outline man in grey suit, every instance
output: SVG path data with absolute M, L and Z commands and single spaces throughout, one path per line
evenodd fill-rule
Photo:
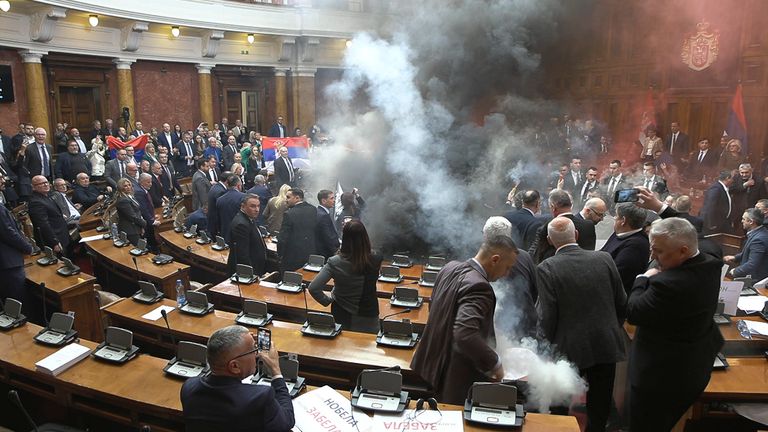
M 117 181 L 125 175 L 126 169 L 126 165 L 127 151 L 124 149 L 119 149 L 116 154 L 117 158 L 108 161 L 105 165 L 105 169 L 104 178 L 112 188 L 113 190 L 117 190 Z
M 611 404 L 616 364 L 625 358 L 624 332 L 622 328 L 625 316 L 626 296 L 619 273 L 610 255 L 604 252 L 582 250 L 576 242 L 577 236 L 573 222 L 565 217 L 556 217 L 548 226 L 548 239 L 556 249 L 555 255 L 539 264 L 537 271 L 539 295 L 537 305 L 540 333 L 573 363 L 577 366 L 588 384 L 587 399 L 587 432 L 605 430 Z
M 192 203 L 194 211 L 198 209 L 208 202 L 208 193 L 211 187 L 211 183 L 206 174 L 208 170 L 208 163 L 206 159 L 202 158 L 196 162 L 197 171 L 192 175 Z

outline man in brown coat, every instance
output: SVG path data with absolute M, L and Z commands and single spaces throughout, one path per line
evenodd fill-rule
M 493 347 L 495 336 L 493 328 L 496 298 L 490 283 L 506 275 L 517 260 L 517 247 L 508 235 L 492 235 L 486 237 L 474 258 L 464 262 L 453 261 L 447 264 L 437 276 L 430 309 L 430 317 L 411 363 L 411 368 L 433 387 L 440 402 L 454 404 L 463 404 L 470 386 L 477 381 L 500 381 L 505 374 L 499 358 Z

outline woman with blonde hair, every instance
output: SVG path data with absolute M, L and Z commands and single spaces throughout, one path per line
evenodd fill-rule
M 718 165 L 719 171 L 726 170 L 732 171 L 738 169 L 739 165 L 744 161 L 741 153 L 742 147 L 741 141 L 737 139 L 731 139 L 728 143 L 725 150 L 721 155 Z
M 270 233 L 278 232 L 281 228 L 284 214 L 288 207 L 287 198 L 287 194 L 291 187 L 285 183 L 280 189 L 278 195 L 270 199 L 268 202 L 264 212 L 264 219 L 266 223 L 266 226 Z
M 126 178 L 122 178 L 117 181 L 116 202 L 116 207 L 118 219 L 118 230 L 126 233 L 128 239 L 132 245 L 136 246 L 139 238 L 143 236 L 146 223 L 141 214 L 140 207 L 134 196 L 133 187 L 131 181 Z

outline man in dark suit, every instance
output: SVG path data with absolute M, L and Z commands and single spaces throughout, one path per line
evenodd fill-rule
M 152 179 L 152 184 L 149 190 L 149 193 L 154 207 L 157 208 L 163 206 L 163 199 L 165 196 L 165 194 L 162 182 L 162 166 L 159 162 L 151 163 L 150 168 Z
M 645 162 L 643 165 L 643 177 L 641 182 L 644 187 L 658 194 L 661 199 L 664 199 L 669 192 L 666 182 L 662 177 L 656 174 L 656 165 L 652 162 Z
M 60 208 L 49 196 L 51 189 L 50 184 L 44 176 L 39 175 L 32 178 L 32 184 L 33 192 L 29 202 L 29 215 L 35 230 L 37 240 L 39 245 L 50 247 L 54 252 L 66 255 L 70 241 L 69 232 L 65 218 Z
M 176 170 L 183 177 L 189 177 L 195 172 L 195 156 L 194 144 L 189 133 L 185 132 L 182 136 L 182 139 L 176 143 L 177 152 L 174 156 L 173 163 Z
M 437 277 L 430 306 L 430 317 L 411 361 L 411 369 L 432 386 L 440 403 L 462 404 L 472 384 L 477 381 L 500 381 L 505 374 L 498 355 L 493 349 L 495 337 L 493 321 L 496 299 L 490 283 L 507 275 L 517 260 L 517 248 L 509 236 L 497 235 L 486 237 L 474 258 L 463 262 L 453 261 L 445 265 Z
M 335 227 L 334 221 L 335 217 L 334 211 L 336 198 L 334 192 L 329 190 L 322 190 L 318 192 L 317 197 L 320 204 L 317 208 L 317 220 L 316 243 L 317 253 L 327 258 L 333 256 L 337 251 L 339 247 L 339 237 Z
M 315 237 L 317 222 L 317 209 L 304 201 L 304 193 L 301 189 L 293 188 L 287 194 L 288 209 L 284 215 L 278 238 L 277 254 L 281 258 L 280 271 L 293 271 L 300 268 L 307 262 L 309 255 L 316 253 Z
M 1 205 L 5 205 L 11 208 L 15 207 L 19 198 L 19 196 L 16 190 L 16 186 L 19 177 L 15 170 L 11 166 L 10 162 L 6 154 L 0 154 L 0 178 L 3 178 L 5 184 L 5 188 L 2 192 L 3 198 Z
M 227 190 L 220 197 L 216 199 L 216 207 L 220 229 L 219 235 L 223 237 L 228 243 L 232 240 L 237 240 L 237 238 L 231 236 L 230 229 L 234 216 L 239 213 L 243 199 L 245 198 L 245 194 L 241 191 L 242 187 L 242 183 L 240 179 L 237 175 L 230 174 L 227 178 Z
M 719 156 L 715 150 L 710 148 L 709 140 L 705 138 L 698 142 L 698 149 L 690 153 L 688 160 L 688 166 L 685 172 L 686 179 L 693 181 L 703 181 L 705 177 L 710 177 L 716 170 L 719 158 Z
M 266 272 L 266 246 L 255 221 L 258 215 L 260 203 L 258 197 L 252 194 L 247 194 L 243 200 L 238 212 L 232 219 L 230 227 L 230 237 L 228 241 L 231 248 L 227 263 L 229 273 L 236 273 L 236 264 L 243 264 L 251 266 L 254 270 L 254 274 L 261 275 Z
M 642 273 L 647 269 L 650 252 L 650 247 L 648 238 L 643 228 L 647 217 L 646 210 L 638 207 L 631 203 L 619 203 L 616 207 L 616 215 L 614 223 L 614 231 L 601 250 L 610 254 L 620 274 L 624 289 L 628 295 L 635 280 L 635 276 Z
M 207 220 L 208 204 L 206 203 L 200 208 L 196 210 L 189 214 L 185 223 L 185 227 L 188 231 L 192 225 L 197 225 L 198 231 L 208 231 L 207 224 Z
M 600 198 L 594 197 L 595 198 L 590 198 L 584 203 L 584 207 L 575 215 L 576 219 L 590 222 L 594 225 L 596 225 L 602 221 L 607 213 L 607 207 L 604 201 Z M 594 242 L 591 238 L 589 243 Z M 591 231 L 586 234 L 591 235 Z M 596 244 L 596 239 L 594 241 Z
M 216 236 L 221 234 L 221 223 L 217 209 L 217 200 L 228 190 L 227 181 L 231 174 L 230 172 L 224 172 L 219 181 L 212 185 L 207 195 L 207 203 L 209 211 L 208 214 L 208 232 L 212 239 Z
M 609 212 L 613 215 L 616 204 L 614 200 L 614 196 L 616 191 L 627 188 L 629 187 L 627 181 L 626 176 L 622 173 L 621 168 L 622 164 L 620 160 L 617 159 L 610 162 L 608 168 L 608 175 L 602 180 L 601 185 L 602 190 L 605 192 L 604 196 L 606 197 L 609 208 Z
M 572 221 L 563 217 L 557 217 L 548 225 L 548 238 L 557 250 L 554 256 L 538 264 L 537 274 L 539 295 L 537 305 L 540 334 L 579 368 L 580 374 L 587 380 L 587 432 L 604 432 L 611 405 L 616 363 L 625 359 L 624 333 L 623 328 L 626 297 L 619 273 L 610 255 L 604 252 L 588 251 L 581 249 L 576 242 L 576 232 Z
M 82 173 L 77 175 L 77 181 L 73 188 L 72 202 L 76 204 L 81 204 L 83 210 L 87 209 L 105 198 L 112 190 L 105 190 L 103 191 L 91 184 L 88 174 Z
M 286 431 L 291 430 L 295 422 L 292 402 L 279 366 L 278 348 L 273 337 L 270 350 L 258 350 L 256 334 L 249 333 L 248 328 L 234 325 L 215 331 L 207 342 L 207 362 L 210 366 L 211 372 L 210 376 L 191 378 L 183 384 L 180 397 L 187 431 L 192 432 L 215 431 L 226 430 L 235 432 L 250 431 Z M 259 360 L 263 362 L 264 366 L 273 378 L 269 386 L 242 384 L 242 380 L 256 372 L 256 365 Z
M 599 192 L 598 171 L 596 167 L 590 166 L 587 171 L 586 176 L 582 184 L 578 185 L 572 194 L 575 199 L 575 207 L 579 209 L 583 208 L 585 203 L 589 200 L 593 193 Z
M 29 144 L 26 149 L 24 156 L 24 164 L 29 172 L 31 177 L 42 175 L 52 181 L 53 170 L 52 157 L 53 154 L 51 146 L 45 143 L 47 134 L 44 128 L 35 128 L 35 141 Z
M 739 227 L 741 222 L 741 216 L 746 209 L 754 206 L 761 199 L 768 198 L 768 189 L 763 178 L 756 177 L 750 163 L 743 163 L 738 167 L 739 176 L 734 178 L 733 184 L 729 187 L 729 191 L 732 201 L 732 210 L 731 214 L 732 224 L 735 227 Z
M 171 125 L 165 122 L 162 126 L 162 131 L 158 135 L 158 146 L 166 147 L 168 150 L 169 155 L 175 147 L 176 141 L 173 136 L 171 132 Z
M 173 165 L 168 163 L 168 154 L 159 154 L 158 159 L 161 165 L 162 173 L 160 179 L 163 189 L 164 196 L 170 199 L 177 194 L 181 194 L 181 187 L 177 179 L 176 173 L 173 167 Z
M 512 234 L 516 244 L 522 245 L 522 249 L 526 250 L 530 247 L 534 240 L 538 229 L 544 221 L 535 215 L 540 211 L 541 200 L 540 193 L 536 190 L 526 190 L 522 196 L 522 208 L 507 212 L 504 216 L 512 225 Z
M 271 126 L 268 132 L 267 137 L 276 137 L 283 138 L 288 137 L 287 129 L 283 123 L 283 117 L 278 115 L 276 123 Z
M 765 279 L 768 275 L 768 230 L 763 226 L 764 218 L 762 211 L 755 208 L 751 208 L 743 211 L 742 224 L 747 237 L 741 252 L 734 256 L 724 256 L 724 262 L 735 267 L 729 273 L 734 277 L 740 277 L 751 276 L 753 280 L 757 281 Z
M 0 278 L 3 282 L 0 286 L 0 300 L 5 301 L 6 298 L 13 298 L 28 306 L 25 284 L 24 256 L 32 253 L 32 246 L 23 235 L 11 213 L 5 206 L 0 206 Z M 5 191 L 5 179 L 0 176 L 0 192 Z
M 584 176 L 581 170 L 581 158 L 577 157 L 573 157 L 571 160 L 569 173 L 564 176 L 562 188 L 563 189 L 573 194 L 574 194 L 578 187 L 583 184 L 584 180 Z
M 109 119 L 105 119 L 105 122 L 104 127 L 101 131 L 101 135 L 103 138 L 103 140 L 106 144 L 106 138 L 110 136 L 115 137 L 118 135 L 118 130 L 114 127 L 113 120 L 108 118 Z
M 222 153 L 222 163 L 225 171 L 230 171 L 232 165 L 235 161 L 235 154 L 238 153 L 237 147 L 237 143 L 236 139 L 233 134 L 227 137 L 227 144 L 223 146 Z
M 679 165 L 682 159 L 686 158 L 690 151 L 690 139 L 688 135 L 680 131 L 679 123 L 676 120 L 670 123 L 670 130 L 671 132 L 665 144 L 665 151 L 669 153 L 673 159 L 675 165 Z
M 261 206 L 259 216 L 256 222 L 260 225 L 264 225 L 263 218 L 263 213 L 268 201 L 272 198 L 272 194 L 270 190 L 266 184 L 266 180 L 264 176 L 259 174 L 254 177 L 254 186 L 246 192 L 259 196 Z
M 632 431 L 669 431 L 706 387 L 710 377 L 715 356 L 723 344 L 723 339 L 712 318 L 718 303 L 722 262 L 705 253 L 699 253 L 696 231 L 690 223 L 681 218 L 668 218 L 655 221 L 651 226 L 650 235 L 653 257 L 660 267 L 650 269 L 636 278 L 627 305 L 627 318 L 629 323 L 637 326 L 630 353 L 628 374 L 630 387 L 629 406 L 629 426 Z
M 201 207 L 204 203 L 208 203 L 208 194 L 212 185 L 207 176 L 208 166 L 207 160 L 200 158 L 196 163 L 197 170 L 192 177 L 192 204 L 194 211 Z M 209 204 L 209 209 L 213 209 L 212 208 Z
M 731 233 L 732 231 L 730 216 L 732 212 L 732 201 L 728 192 L 729 187 L 732 185 L 733 181 L 730 171 L 724 170 L 720 172 L 717 180 L 709 187 L 705 193 L 703 205 L 699 215 L 704 221 L 704 234 L 721 233 Z
M 563 190 L 555 189 L 549 193 L 549 204 L 553 217 L 563 216 L 573 221 L 577 231 L 577 242 L 582 249 L 591 250 L 595 250 L 596 242 L 595 228 L 594 223 L 575 216 L 572 212 L 572 202 L 570 194 Z M 536 264 L 554 255 L 555 249 L 547 240 L 547 224 L 543 224 L 537 231 L 534 242 L 529 250 L 531 256 Z
M 75 228 L 81 215 L 82 205 L 73 203 L 70 199 L 67 194 L 69 183 L 60 178 L 55 178 L 53 185 L 53 190 L 49 195 L 54 202 L 58 205 L 70 229 Z
M 81 173 L 91 174 L 91 163 L 86 157 L 84 153 L 80 153 L 77 143 L 73 140 L 70 140 L 67 145 L 67 152 L 59 154 L 55 165 L 55 176 L 58 178 L 62 178 L 71 183 L 74 183 L 78 174 Z
M 288 157 L 288 148 L 284 146 L 279 149 L 279 157 L 274 162 L 274 171 L 276 187 L 277 191 L 283 184 L 287 184 L 293 187 L 296 183 L 296 170 L 291 159 Z
M 152 185 L 152 176 L 146 172 L 139 175 L 139 185 L 134 192 L 134 198 L 139 204 L 142 217 L 146 222 L 145 233 L 145 237 L 151 251 L 157 250 L 157 242 L 155 238 L 155 227 L 160 225 L 160 221 L 156 218 L 154 205 L 151 198 L 149 191 Z
M 687 195 L 680 195 L 675 201 L 674 207 L 678 211 L 676 216 L 687 220 L 693 225 L 697 232 L 702 232 L 703 230 L 704 223 L 702 219 L 696 216 L 690 215 L 690 211 L 692 207 L 692 203 L 690 197 Z
M 105 167 L 104 178 L 111 187 L 115 190 L 117 190 L 117 181 L 121 178 L 125 176 L 126 170 L 126 165 L 127 151 L 124 149 L 120 149 L 116 151 L 116 158 L 106 162 Z

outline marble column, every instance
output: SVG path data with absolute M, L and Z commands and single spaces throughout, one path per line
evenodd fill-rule
M 197 64 L 196 67 L 198 71 L 200 107 L 200 120 L 209 124 L 212 129 L 214 122 L 213 109 L 212 83 L 211 70 L 215 65 L 211 64 Z
M 24 50 L 20 52 L 25 71 L 25 79 L 28 109 L 27 117 L 26 121 L 31 122 L 36 127 L 41 127 L 45 128 L 48 134 L 46 142 L 51 143 L 53 140 L 53 131 L 50 126 L 48 107 L 48 103 L 46 95 L 44 75 L 41 60 L 43 55 L 47 55 L 47 52 L 34 50 Z
M 293 71 L 292 78 L 293 123 L 292 124 L 294 128 L 298 127 L 306 134 L 315 122 L 315 80 L 316 68 L 299 68 Z M 291 135 L 293 134 L 293 130 L 291 130 Z
M 128 107 L 130 112 L 130 119 L 131 129 L 126 128 L 128 132 L 132 131 L 133 125 L 136 120 L 135 104 L 131 66 L 136 60 L 117 58 L 112 61 L 116 64 L 117 70 L 118 100 L 119 106 L 119 112 L 122 113 L 123 107 Z M 118 126 L 125 126 L 121 118 L 117 123 Z
M 288 108 L 287 75 L 288 69 L 284 69 L 276 68 L 274 74 L 275 72 L 275 118 L 271 119 L 268 119 L 267 123 L 272 125 L 278 116 L 283 116 L 285 120 L 285 124 L 287 125 L 291 124 L 291 120 L 289 117 Z

